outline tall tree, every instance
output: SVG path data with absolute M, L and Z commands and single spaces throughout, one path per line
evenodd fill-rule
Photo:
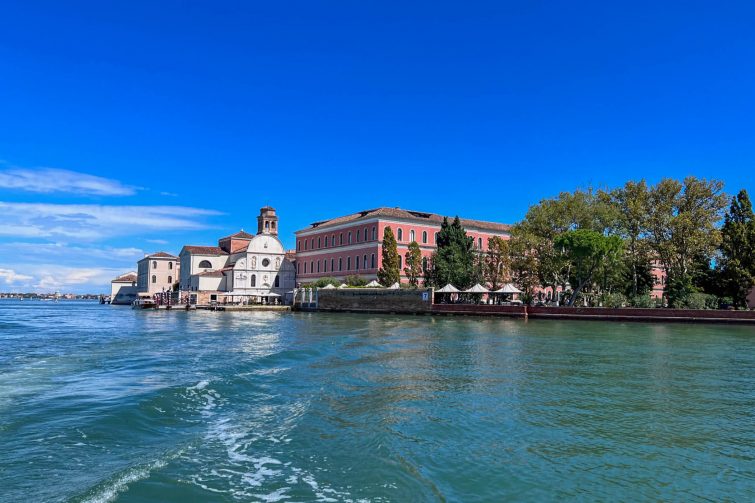
M 623 244 L 621 239 L 617 236 L 606 236 L 596 231 L 585 229 L 579 229 L 566 232 L 557 237 L 554 243 L 556 247 L 561 248 L 571 265 L 571 277 L 574 282 L 575 287 L 567 305 L 573 305 L 577 297 L 587 286 L 591 285 L 595 274 L 600 266 L 615 259 L 621 251 Z
M 474 284 L 476 276 L 476 256 L 473 244 L 473 239 L 467 235 L 465 230 L 462 226 L 458 217 L 454 219 L 453 223 L 449 224 L 445 216 L 437 239 L 437 248 L 432 257 L 429 267 L 428 279 L 433 286 L 441 286 L 450 283 L 459 288 L 467 288 Z
M 647 282 L 650 260 L 648 242 L 643 238 L 648 229 L 649 221 L 648 209 L 649 205 L 649 192 L 645 179 L 638 182 L 629 181 L 622 187 L 613 191 L 610 196 L 610 200 L 616 209 L 616 233 L 624 238 L 626 246 L 625 265 L 628 271 L 630 284 L 628 294 L 633 297 L 646 293 Z
M 397 249 L 397 242 L 390 226 L 385 226 L 382 247 L 382 265 L 377 274 L 379 282 L 386 287 L 400 281 L 400 276 L 399 255 Z
M 720 262 L 718 267 L 723 285 L 724 292 L 731 297 L 736 307 L 747 307 L 747 296 L 755 284 L 755 217 L 747 190 L 741 190 L 736 197 L 732 198 L 730 207 L 724 218 L 720 250 L 721 254 Z
M 692 280 L 691 269 L 693 265 L 702 256 L 711 258 L 720 241 L 720 234 L 716 226 L 726 205 L 727 199 L 723 192 L 723 182 L 716 180 L 709 180 L 687 177 L 683 183 L 672 179 L 664 179 L 649 190 L 648 207 L 648 239 L 653 253 L 662 263 L 667 275 L 667 292 L 670 306 L 682 305 L 684 298 L 695 291 Z
M 538 257 L 535 244 L 539 239 L 530 234 L 525 233 L 521 227 L 515 226 L 512 230 L 512 236 L 509 243 L 511 255 L 511 273 L 512 279 L 518 288 L 522 290 L 522 298 L 525 303 L 529 304 L 534 299 L 535 289 L 540 284 L 537 272 L 538 268 Z
M 411 286 L 416 288 L 418 285 L 418 281 L 423 272 L 422 269 L 422 260 L 421 251 L 419 245 L 416 241 L 412 241 L 408 246 L 408 250 L 405 255 L 405 265 L 404 272 L 408 279 Z
M 508 240 L 505 240 L 500 237 L 496 236 L 488 239 L 488 250 L 484 257 L 484 280 L 490 284 L 492 290 L 497 290 L 509 279 L 511 266 L 511 255 Z

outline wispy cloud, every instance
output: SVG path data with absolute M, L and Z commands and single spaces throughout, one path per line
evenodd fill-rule
M 0 242 L 0 263 L 6 262 L 14 257 L 22 257 L 27 261 L 36 263 L 49 261 L 54 258 L 60 263 L 71 265 L 79 263 L 91 264 L 94 259 L 101 259 L 110 263 L 133 263 L 143 257 L 145 253 L 143 249 L 132 247 L 111 247 L 81 246 L 64 243 L 11 242 Z
M 168 244 L 168 242 L 167 240 L 159 239 L 147 239 L 146 241 L 150 243 L 164 245 L 164 244 Z
M 174 197 L 178 197 L 178 194 L 176 193 L 164 191 L 163 191 L 159 193 L 161 196 Z
M 208 228 L 202 220 L 206 217 L 222 214 L 213 210 L 176 206 L 120 206 L 34 203 L 18 203 L 0 202 L 0 236 L 49 238 L 58 239 L 63 238 L 87 240 L 94 240 L 114 236 L 140 234 L 157 231 L 192 230 Z
M 124 185 L 119 181 L 78 172 L 60 169 L 43 167 L 34 169 L 15 167 L 0 170 L 0 188 L 10 189 L 36 193 L 69 193 L 83 195 L 108 196 L 128 196 L 136 193 L 136 188 Z
M 0 278 L 6 285 L 10 285 L 27 282 L 33 279 L 33 277 L 26 275 L 17 273 L 14 269 L 0 269 Z

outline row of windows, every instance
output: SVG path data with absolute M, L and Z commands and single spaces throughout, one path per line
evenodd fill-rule
M 323 242 L 325 248 L 344 245 L 345 244 L 352 244 L 354 238 L 357 243 L 364 241 L 365 242 L 369 241 L 369 228 L 365 228 L 354 232 L 350 231 L 345 234 L 342 231 L 338 236 L 338 245 L 335 233 L 329 236 L 318 237 L 315 242 L 315 238 L 300 240 L 297 243 L 297 250 L 301 251 L 303 242 L 303 250 L 315 249 L 319 249 L 323 248 Z M 377 240 L 377 227 L 372 227 L 372 241 Z
M 171 270 L 173 269 L 173 262 L 168 262 L 168 269 Z M 157 261 L 153 261 L 152 265 L 153 269 L 155 269 L 159 266 L 157 266 Z
M 301 275 L 303 263 L 303 274 L 335 272 L 336 262 L 332 257 L 329 262 L 330 264 L 330 270 L 328 270 L 328 259 L 306 262 L 297 262 L 297 273 Z M 360 264 L 360 256 L 356 255 L 354 260 L 355 270 L 362 268 L 367 269 L 368 257 L 366 254 L 361 257 L 362 260 Z M 375 269 L 376 265 L 376 259 L 375 254 L 371 254 L 370 269 Z M 339 256 L 337 264 L 337 271 L 343 271 L 343 258 Z M 352 262 L 351 257 L 346 257 L 346 271 L 352 270 L 351 268 Z M 427 268 L 428 261 L 427 257 L 422 257 L 422 264 L 423 270 Z M 399 269 L 403 269 L 403 263 L 404 257 L 399 254 Z
M 328 263 L 328 259 L 306 262 L 297 262 L 297 273 L 301 274 L 303 265 L 303 274 L 309 273 L 332 272 L 336 272 L 336 259 L 332 257 Z M 368 268 L 368 255 L 354 256 L 354 270 L 367 269 L 374 269 L 376 266 L 376 258 L 375 254 L 371 254 L 370 259 L 370 265 Z M 339 256 L 337 263 L 337 270 L 342 272 L 344 264 L 343 258 Z M 352 270 L 352 257 L 346 257 L 346 271 Z M 328 269 L 328 264 L 331 267 Z
M 156 284 L 157 283 L 157 279 L 156 275 L 152 275 L 151 282 L 152 280 L 152 284 Z M 168 284 L 172 284 L 173 283 L 172 276 L 168 276 Z
M 303 251 L 319 249 L 323 248 L 323 243 L 325 248 L 336 246 L 344 245 L 344 236 L 346 239 L 346 244 L 352 244 L 352 239 L 353 235 L 350 230 L 347 234 L 341 233 L 338 236 L 338 244 L 336 244 L 336 233 L 329 236 L 299 240 L 297 243 L 297 250 L 301 251 L 303 246 Z M 355 232 L 356 238 L 356 242 L 359 244 L 362 234 L 364 238 L 363 241 L 368 242 L 368 227 Z M 401 228 L 397 228 L 396 235 L 397 242 L 404 242 L 404 230 Z M 428 231 L 422 231 L 421 236 L 421 244 L 428 244 Z M 409 230 L 408 243 L 416 241 L 415 229 Z M 483 249 L 483 237 L 478 237 L 476 245 L 478 249 Z M 377 227 L 372 227 L 372 241 L 377 240 Z M 438 236 L 438 232 L 434 232 L 434 243 L 437 243 Z

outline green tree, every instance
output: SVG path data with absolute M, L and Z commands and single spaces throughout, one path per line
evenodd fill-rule
M 529 234 L 526 234 L 520 227 L 515 227 L 512 231 L 512 236 L 509 242 L 509 246 L 511 257 L 511 277 L 516 286 L 523 292 L 522 297 L 523 301 L 528 304 L 534 299 L 535 288 L 540 284 L 537 273 L 538 267 L 538 259 L 535 250 L 535 244 L 536 238 Z
M 397 243 L 391 227 L 385 227 L 382 245 L 382 265 L 377 274 L 379 282 L 386 287 L 400 281 L 399 255 L 397 249 Z
M 567 231 L 556 238 L 554 245 L 562 250 L 571 266 L 571 278 L 576 286 L 569 300 L 568 305 L 573 305 L 577 297 L 582 293 L 586 286 L 591 285 L 595 274 L 600 266 L 615 259 L 622 250 L 623 244 L 621 239 L 617 236 L 606 236 L 596 231 L 585 229 L 578 229 L 571 231 Z
M 746 190 L 741 190 L 736 197 L 732 198 L 730 207 L 724 218 L 724 224 L 721 232 L 722 238 L 720 248 L 721 256 L 718 269 L 725 294 L 731 297 L 736 307 L 747 307 L 747 295 L 755 284 L 755 217 L 750 199 Z
M 686 177 L 683 183 L 672 179 L 664 179 L 649 190 L 648 207 L 648 239 L 652 252 L 662 263 L 667 275 L 667 293 L 670 306 L 682 305 L 684 297 L 695 292 L 691 271 L 694 263 L 702 257 L 712 257 L 720 241 L 720 234 L 716 226 L 720 220 L 727 201 L 726 196 L 722 193 L 723 183 L 719 181 Z
M 422 268 L 422 260 L 421 251 L 419 245 L 416 241 L 412 241 L 408 246 L 408 250 L 405 255 L 405 265 L 404 272 L 408 279 L 411 286 L 416 288 L 418 285 L 418 281 L 423 273 Z
M 643 238 L 647 233 L 649 222 L 649 191 L 645 179 L 638 182 L 629 181 L 622 187 L 611 192 L 609 201 L 615 206 L 616 223 L 615 232 L 625 240 L 626 250 L 624 265 L 628 271 L 629 281 L 629 288 L 626 294 L 632 298 L 648 292 L 647 284 L 650 268 L 650 259 L 648 242 Z
M 437 239 L 437 249 L 433 254 L 430 264 L 427 278 L 430 285 L 441 286 L 450 283 L 461 289 L 468 288 L 474 284 L 476 276 L 476 255 L 473 244 L 473 239 L 467 235 L 465 230 L 462 226 L 458 217 L 454 219 L 453 223 L 449 224 L 445 216 Z
M 484 281 L 491 285 L 491 290 L 496 290 L 502 286 L 509 278 L 511 271 L 511 254 L 508 240 L 505 240 L 500 237 L 495 236 L 488 239 L 488 251 L 484 256 L 483 273 Z

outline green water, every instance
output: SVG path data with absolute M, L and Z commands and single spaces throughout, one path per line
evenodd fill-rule
M 260 501 L 755 501 L 755 327 L 644 324 L 328 314 L 173 312 L 137 311 L 99 304 L 0 301 L 0 501 L 121 501 L 125 502 Z

